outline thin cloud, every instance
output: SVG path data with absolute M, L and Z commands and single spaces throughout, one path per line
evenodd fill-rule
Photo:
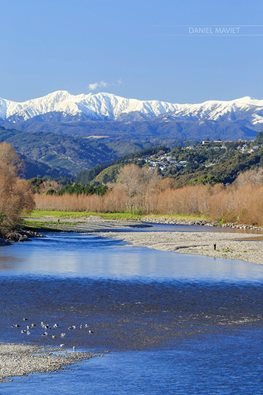
M 103 81 L 97 81 L 99 82 L 94 82 L 89 84 L 88 86 L 88 90 L 93 91 L 94 91 L 101 88 L 105 88 L 109 86 L 109 84 L 107 82 Z
M 106 88 L 122 84 L 122 80 L 120 79 L 116 80 L 118 81 L 112 82 L 111 83 L 101 80 L 102 81 L 93 82 L 89 84 L 88 85 L 88 90 L 91 91 L 95 91 L 102 88 Z

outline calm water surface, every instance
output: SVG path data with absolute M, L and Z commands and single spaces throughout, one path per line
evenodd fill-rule
M 76 364 L 61 371 L 49 374 L 36 374 L 0 384 L 0 394 L 42 394 L 59 392 L 65 394 L 262 394 L 263 360 L 263 266 L 243 262 L 184 255 L 128 246 L 123 242 L 101 238 L 93 234 L 59 233 L 49 233 L 45 237 L 31 242 L 0 248 L 0 341 L 58 345 L 58 341 L 43 337 L 39 326 L 27 337 L 11 326 L 15 323 L 23 324 L 22 318 L 27 317 L 30 322 L 38 323 L 43 320 L 51 324 L 58 322 L 60 327 L 51 331 L 59 337 L 60 331 L 67 332 L 63 342 L 66 348 L 74 346 L 81 350 L 108 351 L 102 356 Z M 90 336 L 84 329 L 68 330 L 68 326 L 86 324 L 94 333 Z

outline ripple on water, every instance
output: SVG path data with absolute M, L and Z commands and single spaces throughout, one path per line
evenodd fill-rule
M 43 239 L 37 239 L 30 243 L 19 244 L 1 248 L 0 275 L 0 341 L 58 345 L 63 343 L 65 348 L 75 347 L 93 350 L 111 350 L 105 357 L 77 364 L 58 373 L 19 379 L 1 386 L 5 394 L 16 394 L 19 383 L 19 394 L 31 393 L 42 394 L 58 388 L 61 394 L 77 393 L 86 394 L 88 389 L 90 394 L 196 394 L 232 394 L 247 393 L 260 394 L 260 369 L 262 370 L 262 349 L 263 297 L 263 268 L 258 265 L 174 254 L 126 246 L 123 242 L 86 235 L 54 233 Z M 29 328 L 30 335 L 20 332 L 33 322 L 37 327 Z M 41 320 L 47 325 L 47 336 L 42 336 Z M 17 322 L 19 327 L 12 327 Z M 60 333 L 65 333 L 63 340 Z

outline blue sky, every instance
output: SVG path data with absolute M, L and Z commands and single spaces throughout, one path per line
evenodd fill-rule
M 263 0 L 257 0 L 111 0 L 0 0 L 1 11 L 0 30 L 0 97 L 19 100 L 37 97 L 58 89 L 64 89 L 74 93 L 86 93 L 95 87 L 95 83 L 103 81 L 99 90 L 112 92 L 120 95 L 145 99 L 160 99 L 176 102 L 198 102 L 209 99 L 230 99 L 245 96 L 263 98 L 262 88 L 263 62 L 263 26 L 255 26 L 263 24 Z M 246 34 L 229 35 L 189 34 L 189 28 L 198 25 L 208 26 L 217 25 L 237 25 Z

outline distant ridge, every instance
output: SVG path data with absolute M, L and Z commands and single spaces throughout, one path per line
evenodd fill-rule
M 171 119 L 186 120 L 210 120 L 214 121 L 223 120 L 247 121 L 252 125 L 259 125 L 263 124 L 263 100 L 259 100 L 248 97 L 239 98 L 235 100 L 227 101 L 210 100 L 199 104 L 175 104 L 163 101 L 155 100 L 142 100 L 125 98 L 109 93 L 95 93 L 73 95 L 68 92 L 63 90 L 59 90 L 42 97 L 20 102 L 13 101 L 0 98 L 0 119 L 14 123 L 21 121 L 26 121 L 41 116 L 49 114 L 59 114 L 67 119 L 111 120 L 138 120 L 138 115 L 141 119 L 152 120 L 161 116 L 165 121 L 165 115 Z
M 196 141 L 209 140 L 224 140 L 231 141 L 255 139 L 259 132 L 263 132 L 263 101 L 246 97 L 229 101 L 208 101 L 198 104 L 176 104 L 155 100 L 141 100 L 125 98 L 108 93 L 95 93 L 73 95 L 66 91 L 56 91 L 40 98 L 19 102 L 4 99 L 0 99 L 0 141 L 11 143 L 26 163 L 25 175 L 29 177 L 46 175 L 56 177 L 61 176 L 74 177 L 83 170 L 90 169 L 97 165 L 108 165 L 125 156 L 147 150 L 157 146 L 170 147 L 192 143 Z

